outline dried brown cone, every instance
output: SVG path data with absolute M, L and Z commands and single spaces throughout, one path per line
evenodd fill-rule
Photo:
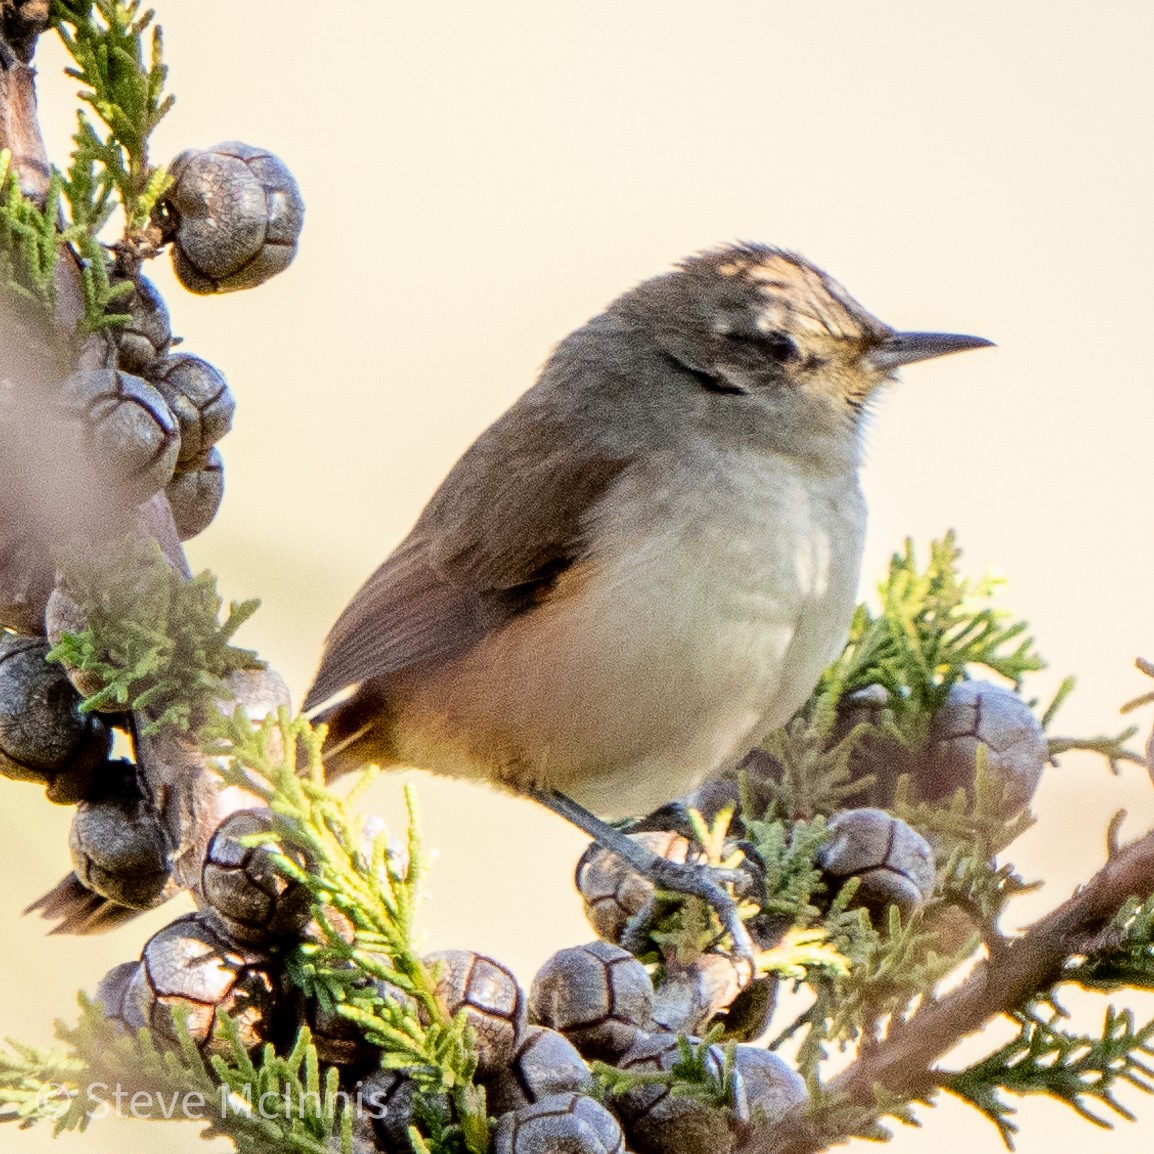
M 140 968 L 139 959 L 117 965 L 98 982 L 93 1001 L 100 1006 L 104 1017 L 117 1023 L 127 1032 L 133 1033 L 147 1026 L 137 1007 L 128 998 L 128 990 Z
M 748 1127 L 774 1123 L 791 1111 L 802 1106 L 809 1097 L 805 1082 L 801 1075 L 779 1056 L 757 1045 L 736 1045 L 733 1051 L 733 1109 L 740 1131 Z
M 618 1123 L 611 1113 L 592 1099 L 573 1092 L 548 1097 L 502 1116 L 497 1125 L 493 1138 L 493 1154 L 625 1154 L 624 1138 Z
M 98 480 L 109 492 L 109 502 L 123 501 L 142 502 L 164 488 L 173 475 L 180 450 L 179 429 L 161 393 L 144 379 L 116 369 L 81 369 L 65 382 L 60 395 L 65 410 L 78 424 L 84 451 Z
M 272 816 L 267 809 L 252 808 L 232 813 L 221 822 L 209 843 L 201 871 L 200 893 L 227 939 L 243 947 L 264 949 L 298 939 L 312 916 L 311 894 L 306 885 L 289 878 L 277 863 L 277 854 L 285 854 L 303 869 L 307 864 L 301 853 L 285 850 L 273 840 L 251 845 L 243 844 L 247 839 L 272 833 Z
M 148 377 L 150 368 L 167 353 L 172 341 L 172 336 L 169 312 L 161 294 L 147 277 L 140 275 L 134 280 L 132 294 L 126 300 L 117 300 L 114 306 L 116 312 L 128 315 L 130 319 L 116 331 L 117 350 L 116 355 L 118 367 L 132 373 Z
M 361 1025 L 343 1014 L 336 1005 L 327 1005 L 315 996 L 307 996 L 298 990 L 293 990 L 291 996 L 296 1009 L 296 1020 L 300 1026 L 308 1026 L 320 1063 L 337 1066 L 354 1074 L 361 1074 L 380 1066 L 381 1049 L 368 1040 Z
M 264 955 L 232 946 L 198 913 L 175 920 L 151 938 L 143 950 L 140 967 L 129 984 L 125 997 L 126 1017 L 138 1017 L 162 1043 L 176 1044 L 177 1036 L 173 1012 L 180 1007 L 185 1013 L 188 1032 L 203 1054 L 229 1053 L 229 1042 L 221 1033 L 216 1011 L 226 1011 L 233 1022 L 243 1046 L 250 1049 L 269 1039 L 274 1019 L 274 984 Z
M 641 1154 L 666 1154 L 674 1149 L 680 1154 L 728 1154 L 735 1141 L 734 1121 L 730 1110 L 693 1095 L 674 1093 L 669 1085 L 652 1084 L 635 1087 L 612 1099 L 612 1105 L 623 1123 L 631 1150 Z M 682 1060 L 679 1039 L 669 1034 L 641 1036 L 616 1064 L 619 1069 L 627 1071 L 669 1071 Z M 711 1046 L 704 1057 L 711 1075 L 720 1082 L 724 1066 L 723 1055 L 719 1047 Z M 699 1040 L 690 1038 L 690 1043 L 697 1044 Z
M 745 967 L 727 954 L 710 952 L 700 955 L 691 962 L 681 965 L 674 960 L 668 963 L 664 979 L 655 991 L 652 1010 L 652 1019 L 655 1026 L 674 1033 L 701 1034 L 717 1015 L 728 1009 L 749 985 Z
M 576 870 L 576 885 L 583 899 L 586 916 L 599 937 L 615 944 L 620 944 L 630 921 L 645 909 L 655 892 L 653 883 L 611 851 L 593 841 L 582 855 Z M 695 856 L 690 841 L 679 833 L 660 830 L 631 833 L 629 838 L 645 848 L 671 861 L 684 862 Z
M 417 1084 L 401 1071 L 379 1069 L 372 1072 L 355 1084 L 354 1097 L 356 1108 L 353 1126 L 354 1138 L 388 1154 L 413 1154 L 414 1149 L 409 1128 L 417 1122 L 415 1111 L 417 1095 Z M 452 1116 L 451 1105 L 446 1095 L 436 1095 L 426 1091 L 422 1096 L 423 1112 L 434 1112 L 447 1122 Z
M 843 811 L 833 816 L 829 824 L 831 838 L 819 848 L 815 861 L 825 875 L 831 891 L 835 891 L 852 878 L 859 883 L 852 902 L 880 916 L 889 905 L 896 905 L 906 916 L 923 905 L 932 894 L 937 879 L 933 852 L 927 841 L 901 819 L 883 810 L 868 807 Z
M 86 794 L 111 747 L 111 735 L 103 720 L 95 715 L 80 713 L 80 698 L 61 666 L 45 661 L 49 646 L 39 639 L 0 634 L 0 774 L 18 780 L 34 781 L 46 785 L 51 800 L 71 805 Z
M 171 507 L 173 519 L 181 540 L 189 540 L 205 530 L 215 518 L 223 499 L 224 487 L 223 459 L 214 446 L 200 459 L 177 471 L 166 487 L 165 494 Z
M 173 180 L 164 201 L 173 223 L 173 259 L 175 272 L 184 287 L 195 293 L 209 294 L 252 288 L 287 268 L 294 257 L 305 210 L 295 181 L 284 163 L 268 152 L 237 141 L 228 141 L 204 150 L 190 149 L 177 156 L 170 169 Z
M 477 1058 L 477 1076 L 482 1079 L 495 1073 L 510 1062 L 526 1025 L 525 997 L 512 972 L 494 959 L 467 950 L 444 950 L 429 955 L 423 960 L 437 971 L 436 996 L 450 1018 L 463 1010 L 474 1033 Z
M 486 1083 L 486 1097 L 489 1114 L 496 1116 L 533 1104 L 549 1096 L 569 1092 L 585 1093 L 591 1089 L 593 1080 L 590 1070 L 575 1047 L 559 1032 L 540 1026 L 526 1026 L 510 1063 L 496 1072 Z
M 103 767 L 101 787 L 94 797 L 78 806 L 70 832 L 70 847 L 74 873 L 87 889 L 119 905 L 138 910 L 151 909 L 172 897 L 180 888 L 172 877 L 167 839 L 153 806 L 143 795 L 137 783 L 135 766 L 119 760 Z
M 954 684 L 933 720 L 929 740 L 916 771 L 915 782 L 919 797 L 930 801 L 946 798 L 960 788 L 973 792 L 980 749 L 983 757 L 986 780 L 1001 788 L 1007 817 L 1019 812 L 1029 804 L 1049 759 L 1049 748 L 1042 728 L 1027 702 L 1010 690 L 979 679 Z
M 180 443 L 176 466 L 177 473 L 193 467 L 230 431 L 235 411 L 235 400 L 222 373 L 207 361 L 187 353 L 176 353 L 167 356 L 153 364 L 149 370 L 149 381 L 164 398 L 179 429 Z
M 611 1060 L 628 1049 L 640 1034 L 650 1026 L 654 988 L 642 964 L 624 949 L 602 941 L 595 941 L 587 945 L 561 950 L 548 959 L 535 976 L 529 993 L 529 1018 L 533 1023 L 547 1026 L 565 1035 L 585 1057 Z

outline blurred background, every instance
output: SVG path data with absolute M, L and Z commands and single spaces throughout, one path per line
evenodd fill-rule
M 167 298 L 185 348 L 223 369 L 239 401 L 235 429 L 222 445 L 228 490 L 219 519 L 188 548 L 194 566 L 215 569 L 226 597 L 264 599 L 242 637 L 287 677 L 299 701 L 330 623 L 361 581 L 397 543 L 454 459 L 530 382 L 552 345 L 625 288 L 698 248 L 745 238 L 793 247 L 836 275 L 868 309 L 899 328 L 972 332 L 996 340 L 998 349 L 918 366 L 882 400 L 872 424 L 864 483 L 872 511 L 863 593 L 907 535 L 922 545 L 955 527 L 973 574 L 992 567 L 1009 578 L 1005 604 L 1031 622 L 1050 667 L 1027 687 L 1046 703 L 1067 672 L 1080 679 L 1054 730 L 1082 734 L 1119 730 L 1118 706 L 1150 685 L 1132 666 L 1136 654 L 1152 656 L 1150 449 L 1154 396 L 1148 329 L 1154 309 L 1154 171 L 1150 143 L 1154 7 L 1136 0 L 1103 5 L 975 0 L 953 9 L 906 0 L 861 4 L 680 0 L 319 5 L 301 0 L 156 0 L 177 104 L 156 135 L 156 160 L 232 138 L 276 151 L 299 179 L 308 210 L 300 254 L 290 271 L 256 291 L 207 300 L 183 292 L 162 260 L 150 272 Z M 570 876 L 584 839 L 548 813 L 475 787 L 418 776 L 425 843 L 438 854 L 422 918 L 427 948 L 468 947 L 500 957 L 526 981 L 551 951 L 590 938 Z M 47 1044 L 54 1019 L 74 1016 L 74 998 L 186 906 L 173 904 L 104 938 L 52 938 L 19 911 L 66 872 L 69 811 L 51 807 L 36 788 L 0 781 L 0 1034 Z M 1154 791 L 1135 767 L 1115 778 L 1097 761 L 1070 756 L 1048 774 L 1036 804 L 1039 823 L 1012 851 L 1021 872 L 1047 885 L 1014 908 L 1021 925 L 1062 899 L 1104 859 L 1106 820 L 1124 807 L 1130 836 L 1154 825 Z M 1048 1100 L 1022 1106 L 1022 1152 L 1076 1140 L 1081 1151 L 1149 1148 L 1154 1099 L 1122 1095 L 1139 1120 L 1113 1134 L 1093 1129 Z M 106 1121 L 61 1142 L 90 1154 L 204 1151 L 194 1127 Z M 929 1141 L 940 1151 L 997 1148 L 997 1134 L 979 1115 L 947 1099 L 896 1138 L 901 1150 Z M 76 105 L 59 46 L 47 35 L 38 55 L 43 126 L 53 160 L 65 161 Z M 0 1144 L 17 1154 L 48 1151 L 50 1132 L 2 1130 Z M 399 821 L 400 777 L 376 785 L 370 806 Z M 1105 1004 L 1071 1001 L 1099 1022 Z

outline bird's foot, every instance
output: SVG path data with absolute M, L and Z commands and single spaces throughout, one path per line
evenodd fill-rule
M 748 985 L 755 972 L 755 951 L 753 942 L 739 911 L 738 900 L 751 889 L 751 875 L 743 870 L 715 868 L 699 862 L 676 862 L 653 854 L 651 862 L 630 864 L 653 883 L 657 890 L 697 898 L 704 902 L 716 915 L 724 932 L 732 941 L 732 956 L 742 971 L 742 986 Z M 650 903 L 631 919 L 623 934 L 622 945 L 631 952 L 644 953 L 652 911 L 652 898 Z M 732 886 L 738 897 L 734 897 L 725 887 Z
M 738 900 L 758 891 L 758 864 L 747 858 L 745 868 L 713 867 L 699 860 L 675 862 L 654 852 L 621 830 L 614 828 L 559 792 L 543 789 L 530 791 L 531 796 L 587 833 L 599 844 L 653 884 L 656 889 L 699 898 L 716 913 L 724 933 L 731 938 L 733 956 L 746 974 L 744 985 L 753 979 L 754 968 L 754 944 L 738 910 Z M 648 921 L 646 908 L 632 918 L 622 945 L 632 952 L 644 952 L 630 944 L 630 938 L 636 938 L 635 945 L 644 946 L 644 926 Z M 730 885 L 737 897 L 726 890 Z

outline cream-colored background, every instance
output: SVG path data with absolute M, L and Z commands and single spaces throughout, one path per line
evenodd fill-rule
M 237 426 L 223 446 L 229 491 L 219 520 L 189 548 L 194 564 L 218 570 L 227 596 L 265 598 L 243 636 L 303 691 L 327 626 L 357 584 L 395 544 L 460 450 L 528 384 L 552 343 L 627 286 L 699 247 L 741 237 L 793 246 L 836 274 L 869 308 L 898 327 L 970 331 L 996 339 L 1000 348 L 913 368 L 878 408 L 864 480 L 872 508 L 867 584 L 907 533 L 922 542 L 954 525 L 975 571 L 992 564 L 1010 577 L 1009 604 L 1033 623 L 1053 669 L 1031 684 L 1046 699 L 1066 671 L 1081 678 L 1058 728 L 1083 732 L 1117 728 L 1116 706 L 1145 687 L 1130 662 L 1153 651 L 1149 442 L 1154 420 L 1151 356 L 1153 10 L 1148 4 L 973 0 L 965 4 L 631 0 L 320 4 L 295 0 L 157 0 L 178 104 L 157 135 L 157 157 L 235 137 L 279 152 L 299 178 L 309 210 L 299 259 L 288 273 L 258 291 L 212 300 L 189 297 L 156 267 L 186 347 L 224 369 L 239 400 Z M 550 951 L 588 937 L 569 878 L 583 839 L 548 814 L 475 788 L 420 781 L 427 844 L 440 850 L 423 919 L 429 947 L 468 946 L 505 958 L 526 981 Z M 66 871 L 68 815 L 20 784 L 0 783 L 1 1033 L 39 1042 L 110 965 L 132 956 L 177 905 L 102 939 L 51 939 L 18 911 Z M 1107 816 L 1125 805 L 1133 833 L 1154 822 L 1150 783 L 1134 769 L 1113 780 L 1098 763 L 1071 757 L 1049 774 L 1038 803 L 1041 824 L 1020 842 L 1019 865 L 1049 883 L 1020 916 L 1054 903 L 1102 859 Z M 1139 1125 L 1101 1134 L 1050 1102 L 1025 1105 L 1022 1151 L 1075 1141 L 1081 1150 L 1148 1147 L 1154 1101 L 1131 1093 Z M 105 1122 L 66 1143 L 85 1151 L 205 1150 L 188 1127 Z M 953 1150 L 997 1148 L 995 1132 L 975 1114 L 948 1100 L 898 1142 Z M 74 84 L 60 77 L 61 52 L 46 38 L 39 57 L 44 126 L 55 159 L 66 153 Z M 1 1131 L 0 1144 L 18 1154 L 48 1150 L 48 1132 Z M 389 779 L 373 793 L 373 806 L 395 815 L 399 784 Z

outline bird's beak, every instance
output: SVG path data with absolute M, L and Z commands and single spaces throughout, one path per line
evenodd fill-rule
M 883 373 L 889 373 L 902 366 L 924 360 L 971 349 L 992 346 L 994 342 L 980 337 L 959 334 L 916 332 L 896 332 L 887 337 L 869 352 L 868 359 L 876 370 Z

